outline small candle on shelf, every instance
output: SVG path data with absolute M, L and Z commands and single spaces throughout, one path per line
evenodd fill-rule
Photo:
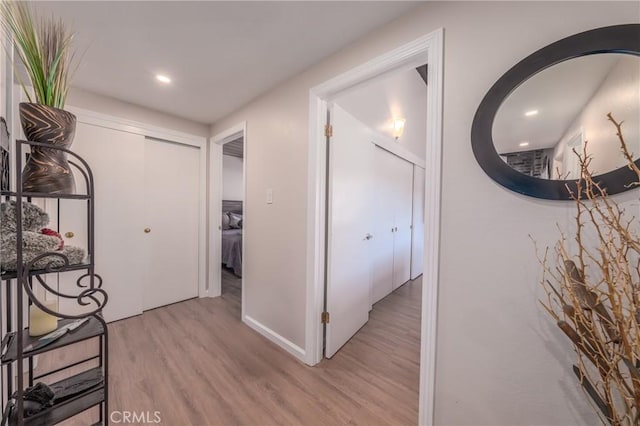
M 57 317 L 54 316 L 45 312 L 35 305 L 31 305 L 29 308 L 29 336 L 40 336 L 51 332 L 57 329 Z M 57 304 L 55 300 L 51 301 L 47 301 L 43 302 L 44 306 L 50 310 L 57 311 Z

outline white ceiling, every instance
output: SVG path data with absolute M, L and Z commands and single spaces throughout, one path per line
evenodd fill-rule
M 83 56 L 72 86 L 206 124 L 212 123 L 278 84 L 299 73 L 320 60 L 348 45 L 375 28 L 405 13 L 419 3 L 402 1 L 380 2 L 335 2 L 331 1 L 309 2 L 260 2 L 166 1 L 115 2 L 77 1 L 66 2 L 46 1 L 33 3 L 41 14 L 54 14 L 70 24 L 76 32 L 76 45 Z M 174 80 L 170 85 L 162 85 L 153 78 L 158 73 L 166 74 Z
M 403 134 L 395 143 L 424 160 L 425 156 L 427 93 L 427 87 L 421 76 L 413 67 L 407 70 L 397 71 L 359 85 L 337 96 L 333 101 L 363 123 L 380 134 L 393 138 L 392 119 L 397 118 L 402 118 L 406 120 Z
M 494 121 L 492 133 L 497 153 L 505 153 L 554 147 L 600 86 L 611 69 L 620 58 L 620 54 L 597 54 L 572 59 L 553 66 L 535 75 L 513 91 L 499 108 Z M 537 115 L 528 117 L 523 114 L 532 110 L 539 110 Z M 519 147 L 519 142 L 530 142 L 527 147 Z

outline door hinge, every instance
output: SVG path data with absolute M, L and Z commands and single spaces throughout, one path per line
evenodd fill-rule
M 331 124 L 326 124 L 325 127 L 325 136 L 330 138 L 331 137 L 333 136 L 333 128 Z
M 321 323 L 324 324 L 328 324 L 330 321 L 330 316 L 329 312 L 325 312 L 327 311 L 323 312 L 322 311 L 321 318 Z

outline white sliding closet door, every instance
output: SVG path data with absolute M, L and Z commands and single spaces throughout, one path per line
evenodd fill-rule
M 413 176 L 413 164 L 381 148 L 375 147 L 374 160 L 376 174 L 374 192 L 374 234 L 373 271 L 371 299 L 374 304 L 410 279 L 412 247 L 412 238 Z
M 143 171 L 145 138 L 139 135 L 78 122 L 74 142 L 71 149 L 86 160 L 93 171 L 95 184 L 95 239 L 96 271 L 103 279 L 103 287 L 110 296 L 103 315 L 108 322 L 142 313 L 142 291 L 140 284 L 144 278 L 143 264 L 144 252 L 142 229 L 144 225 L 143 208 L 144 190 Z M 65 240 L 65 244 L 86 247 L 87 237 L 87 218 L 86 201 L 76 200 L 60 200 L 59 229 Z M 79 294 L 76 279 L 84 273 L 59 273 L 59 287 L 64 294 Z M 83 309 L 74 299 L 59 299 L 59 311 L 71 314 L 81 313 Z M 78 173 L 74 173 L 79 192 L 85 192 L 84 178 Z
M 394 177 L 396 156 L 376 146 L 375 150 L 374 161 L 376 173 L 374 181 L 374 208 L 373 212 L 375 224 L 374 229 L 372 269 L 373 270 L 372 303 L 376 303 L 390 293 L 393 289 L 393 281 L 394 277 L 393 268 L 394 246 L 395 208 L 394 204 L 395 194 L 395 181 Z
M 144 249 L 147 254 L 141 266 L 145 271 L 143 301 L 143 306 L 145 310 L 154 308 L 198 296 L 198 248 L 199 201 L 200 183 L 200 151 L 197 147 L 146 138 L 144 145 L 144 207 L 145 225 L 136 232 L 145 237 Z
M 110 296 L 103 315 L 108 322 L 140 314 L 145 310 L 198 296 L 199 247 L 198 243 L 200 150 L 195 147 L 150 139 L 138 134 L 78 122 L 73 150 L 88 162 L 94 174 L 95 186 L 95 249 L 96 271 L 103 279 L 103 287 Z M 65 239 L 65 243 L 86 248 L 87 238 L 86 200 L 60 200 L 60 215 L 52 215 L 53 222 L 59 217 L 59 231 Z M 77 294 L 76 280 L 82 272 L 60 274 L 58 284 L 62 293 Z M 88 309 L 79 306 L 75 300 L 60 298 L 59 303 L 60 312 L 76 314 Z M 76 172 L 77 192 L 85 192 L 83 176 Z M 56 205 L 48 205 L 48 211 L 57 212 Z
M 397 288 L 406 282 L 410 279 L 411 259 L 411 237 L 413 194 L 413 164 L 398 157 L 394 156 L 394 175 L 391 177 L 395 179 L 394 191 L 395 197 L 393 204 L 395 208 L 394 246 L 393 279 L 393 289 Z

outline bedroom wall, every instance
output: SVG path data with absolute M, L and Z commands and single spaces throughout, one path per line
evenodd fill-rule
M 244 288 L 247 314 L 296 345 L 304 347 L 305 339 L 307 158 L 309 89 L 366 61 L 441 27 L 445 28 L 442 204 L 435 423 L 443 425 L 575 425 L 598 424 L 570 369 L 574 352 L 538 305 L 540 270 L 529 234 L 542 246 L 552 244 L 558 236 L 556 222 L 562 227 L 571 222 L 572 204 L 539 200 L 515 194 L 493 182 L 479 167 L 470 148 L 470 132 L 473 115 L 489 87 L 515 63 L 539 48 L 574 33 L 602 26 L 639 21 L 640 5 L 636 2 L 584 2 L 429 2 L 321 62 L 216 123 L 211 130 L 213 135 L 246 119 L 247 127 L 247 196 L 246 283 Z M 274 204 L 268 205 L 263 201 L 266 188 L 274 189 Z M 637 190 L 615 198 L 622 200 L 638 199 Z
M 209 137 L 209 126 L 139 106 L 78 88 L 72 88 L 69 93 L 67 100 L 67 104 L 72 106 L 123 118 L 129 120 L 186 133 L 198 136 Z
M 229 200 L 244 201 L 243 174 L 243 160 L 237 157 L 225 155 L 223 155 L 223 200 Z

